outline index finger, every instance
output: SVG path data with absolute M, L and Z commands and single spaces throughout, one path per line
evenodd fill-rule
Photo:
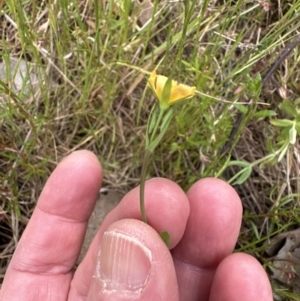
M 80 251 L 88 219 L 93 209 L 101 185 L 102 171 L 100 164 L 96 156 L 87 151 L 78 151 L 65 158 L 57 167 L 48 180 L 45 186 L 29 223 L 23 234 L 7 271 L 0 295 L 0 300 L 20 300 L 20 295 L 23 300 L 66 300 L 72 275 L 72 270 Z

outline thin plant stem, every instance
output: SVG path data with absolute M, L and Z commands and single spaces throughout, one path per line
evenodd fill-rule
M 149 161 L 150 157 L 152 153 L 149 149 L 146 149 L 143 161 L 141 174 L 140 189 L 140 208 L 142 219 L 146 224 L 147 222 L 147 218 L 145 208 L 145 202 L 144 198 L 145 192 L 145 188 L 146 174 Z
M 158 126 L 160 125 L 162 117 L 163 117 L 165 110 L 161 109 L 160 109 L 158 118 L 154 127 L 153 131 L 151 135 L 150 142 L 149 144 L 151 144 L 152 140 L 153 141 L 157 131 L 158 130 Z
M 144 198 L 145 192 L 145 185 L 147 169 L 149 163 L 150 157 L 153 151 L 153 149 L 151 149 L 147 148 L 150 146 L 155 137 L 164 114 L 164 110 L 160 109 L 159 115 L 157 120 L 156 121 L 153 131 L 150 138 L 149 145 L 146 149 L 142 165 L 141 175 L 140 186 L 140 208 L 142 219 L 146 224 L 147 222 L 147 218 L 145 210 L 145 196 Z M 147 128 L 147 135 L 149 134 Z

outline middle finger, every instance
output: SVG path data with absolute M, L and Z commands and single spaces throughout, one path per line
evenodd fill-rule
M 187 193 L 190 203 L 190 214 L 185 231 L 184 235 L 180 242 L 172 252 L 177 275 L 180 296 L 180 300 L 208 300 L 212 281 L 217 267 L 222 260 L 232 252 L 236 243 L 240 229 L 242 216 L 242 207 L 240 199 L 234 189 L 222 180 L 212 178 L 208 178 L 199 181 L 192 186 Z

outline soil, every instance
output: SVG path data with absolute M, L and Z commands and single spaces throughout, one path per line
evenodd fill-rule
M 93 212 L 89 220 L 89 221 L 86 233 L 85 238 L 78 262 L 81 262 L 85 255 L 94 237 L 108 212 L 110 212 L 119 203 L 123 196 L 118 192 L 112 191 L 108 191 L 104 193 L 101 193 L 100 197 L 97 201 Z

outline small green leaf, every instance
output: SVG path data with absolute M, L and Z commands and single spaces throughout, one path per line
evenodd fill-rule
M 253 231 L 255 235 L 258 240 L 262 238 L 261 237 L 258 230 L 257 226 L 253 221 L 249 220 L 250 225 L 251 224 Z
M 148 133 L 151 134 L 153 130 L 154 126 L 157 121 L 157 111 L 155 108 L 154 110 L 152 109 L 150 113 L 148 124 L 149 124 L 148 129 Z
M 245 161 L 241 161 L 233 160 L 229 162 L 227 166 L 235 166 L 246 167 L 250 166 L 250 163 Z
M 261 77 L 260 73 L 257 73 L 253 79 L 250 75 L 247 75 L 246 87 L 247 87 L 250 93 L 251 97 L 252 97 L 256 100 L 258 99 L 261 93 L 262 80 Z
M 162 139 L 168 128 L 169 124 L 172 119 L 172 115 L 170 115 L 170 118 L 168 118 L 167 122 L 161 130 L 160 134 L 151 142 L 147 148 L 149 149 L 149 151 L 153 152 L 154 150 Z
M 280 162 L 283 158 L 284 156 L 287 152 L 289 145 L 290 144 L 286 143 L 283 148 L 280 154 L 279 155 L 277 162 Z
M 167 113 L 164 117 L 160 128 L 161 128 L 162 131 L 166 126 L 168 126 L 173 116 L 173 110 L 170 108 Z
M 272 117 L 277 115 L 275 111 L 271 110 L 262 110 L 260 111 L 259 111 L 253 114 L 255 115 L 252 115 L 256 118 L 259 118 Z
M 165 243 L 168 248 L 170 248 L 171 239 L 170 234 L 166 231 L 162 231 L 160 234 L 160 236 Z
M 244 168 L 241 173 L 239 177 L 238 177 L 234 183 L 234 185 L 240 185 L 244 183 L 250 176 L 252 172 L 252 168 L 253 167 L 249 166 L 245 168 Z
M 173 153 L 180 150 L 180 148 L 178 144 L 179 143 L 173 142 L 172 144 L 171 142 L 170 153 Z
M 245 114 L 249 111 L 248 110 L 247 106 L 246 106 L 242 104 L 237 103 L 233 105 L 235 106 L 234 107 L 242 113 Z
M 300 104 L 300 98 L 296 98 L 294 101 L 294 102 L 296 106 Z
M 293 126 L 293 121 L 286 119 L 272 119 L 274 120 L 270 120 L 270 123 L 275 126 L 282 127 L 289 127 Z
M 289 100 L 285 99 L 279 106 L 279 107 L 283 112 L 292 117 L 297 117 L 298 114 L 296 109 L 293 103 Z

